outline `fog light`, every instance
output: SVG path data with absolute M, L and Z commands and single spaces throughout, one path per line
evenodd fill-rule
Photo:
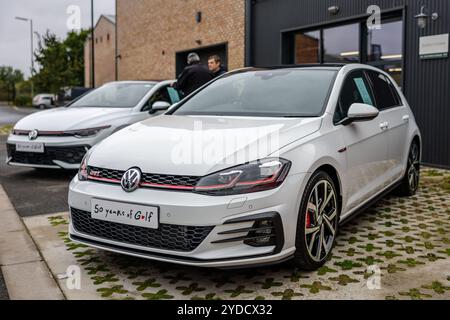
M 251 231 L 248 236 L 250 238 L 245 243 L 252 246 L 268 246 L 275 245 L 275 240 L 276 242 L 275 235 L 274 224 L 272 220 L 260 220 L 256 221 Z
M 270 240 L 270 237 L 264 237 L 262 238 L 257 238 L 255 241 L 256 244 L 260 245 L 264 245 L 269 244 Z

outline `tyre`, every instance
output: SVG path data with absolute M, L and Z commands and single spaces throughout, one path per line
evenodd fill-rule
M 315 270 L 322 266 L 328 259 L 334 246 L 339 224 L 340 210 L 337 189 L 334 182 L 326 172 L 318 171 L 311 178 L 305 188 L 300 207 L 297 226 L 296 247 L 296 251 L 293 259 L 295 266 L 305 270 Z
M 46 109 L 46 105 L 42 104 L 41 105 L 40 104 L 38 108 L 41 110 L 42 110 Z
M 410 148 L 408 156 L 408 160 L 406 172 L 396 193 L 400 196 L 404 196 L 406 197 L 415 195 L 418 189 L 420 180 L 420 147 L 418 141 L 413 141 Z

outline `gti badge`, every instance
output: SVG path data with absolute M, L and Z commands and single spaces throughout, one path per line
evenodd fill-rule
M 38 137 L 39 133 L 38 130 L 34 129 L 35 130 L 30 131 L 28 135 L 29 140 L 34 140 Z
M 142 174 L 139 168 L 132 168 L 125 172 L 125 173 L 122 178 L 121 183 L 122 189 L 127 192 L 132 192 L 136 190 L 139 186 L 141 181 L 142 175 Z

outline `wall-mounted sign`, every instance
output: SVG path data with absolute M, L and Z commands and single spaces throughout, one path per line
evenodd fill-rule
M 420 37 L 420 48 L 419 53 L 421 59 L 431 59 L 448 58 L 449 46 L 449 34 L 443 34 L 439 35 Z

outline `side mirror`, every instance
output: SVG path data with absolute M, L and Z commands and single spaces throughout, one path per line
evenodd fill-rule
M 157 101 L 152 105 L 152 109 L 151 109 L 153 112 L 165 110 L 170 109 L 168 108 L 172 105 L 170 103 L 163 101 Z
M 347 125 L 353 122 L 355 122 L 368 121 L 376 118 L 379 114 L 379 110 L 376 108 L 370 105 L 361 103 L 355 103 L 350 106 L 350 107 L 348 111 L 347 117 L 340 121 L 339 124 Z

